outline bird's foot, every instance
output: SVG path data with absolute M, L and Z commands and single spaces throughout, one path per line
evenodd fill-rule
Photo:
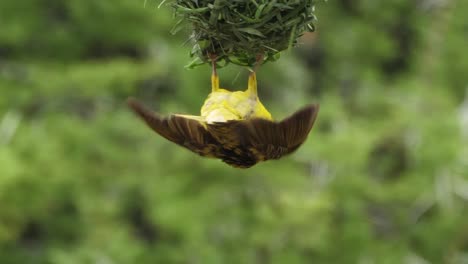
M 216 63 L 218 56 L 216 54 L 210 53 L 208 55 L 209 59 L 210 58 L 212 66 L 212 75 L 217 75 L 216 67 Z
M 253 72 L 256 72 L 260 66 L 263 62 L 264 58 L 264 54 L 263 53 L 259 53 L 256 57 L 256 61 L 254 66 L 253 68 Z

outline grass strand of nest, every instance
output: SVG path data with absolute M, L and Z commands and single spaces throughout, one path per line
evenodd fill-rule
M 176 16 L 181 18 L 172 30 L 174 34 L 190 24 L 192 32 L 190 38 L 194 45 L 190 54 L 195 59 L 188 67 L 194 67 L 209 62 L 209 55 L 214 54 L 218 56 L 217 61 L 223 65 L 231 63 L 243 66 L 252 66 L 255 62 L 258 55 L 263 54 L 266 61 L 274 61 L 279 58 L 280 52 L 290 48 L 297 44 L 297 38 L 306 32 L 315 30 L 314 22 L 316 18 L 314 14 L 316 0 L 175 0 L 164 2 L 173 7 Z

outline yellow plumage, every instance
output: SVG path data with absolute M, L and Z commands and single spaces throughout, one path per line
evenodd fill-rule
M 248 168 L 261 161 L 272 159 L 277 159 L 294 151 L 306 140 L 308 134 L 312 127 L 318 113 L 318 105 L 310 105 L 296 112 L 289 117 L 279 122 L 274 122 L 270 114 L 260 101 L 257 95 L 257 84 L 255 71 L 249 75 L 248 88 L 244 91 L 238 91 L 232 92 L 219 87 L 219 78 L 213 63 L 213 73 L 211 78 L 212 90 L 202 106 L 200 116 L 175 114 L 165 117 L 153 112 L 134 99 L 128 99 L 129 106 L 156 132 L 165 138 L 202 156 L 218 158 L 232 166 L 242 168 Z
M 201 117 L 208 123 L 225 122 L 229 120 L 244 120 L 256 117 L 265 119 L 272 120 L 271 114 L 266 109 L 260 101 L 257 95 L 257 86 L 256 75 L 253 71 L 249 78 L 247 91 L 238 91 L 232 92 L 225 89 L 219 88 L 219 78 L 217 74 L 212 74 L 212 90 L 201 109 Z

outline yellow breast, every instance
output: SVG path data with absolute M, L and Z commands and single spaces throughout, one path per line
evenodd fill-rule
M 201 110 L 201 115 L 207 123 L 221 122 L 225 122 L 229 120 L 243 120 L 256 117 L 257 118 L 262 118 L 272 120 L 271 114 L 270 114 L 259 100 L 257 96 L 253 96 L 249 91 L 237 91 L 233 92 L 220 88 L 210 93 Z

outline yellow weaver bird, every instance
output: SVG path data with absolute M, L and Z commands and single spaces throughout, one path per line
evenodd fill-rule
M 201 109 L 201 116 L 175 114 L 164 117 L 152 111 L 133 98 L 128 99 L 128 104 L 138 116 L 142 118 L 150 128 L 163 137 L 204 157 L 218 158 L 231 166 L 239 168 L 248 168 L 261 161 L 280 158 L 295 151 L 306 139 L 315 121 L 319 109 L 319 105 L 310 105 L 305 107 L 279 122 L 275 122 L 270 114 L 260 101 L 257 94 L 257 83 L 255 70 L 250 74 L 246 91 L 236 91 L 232 92 L 219 87 L 219 78 L 216 71 L 216 64 L 213 58 L 211 80 L 212 90 Z

